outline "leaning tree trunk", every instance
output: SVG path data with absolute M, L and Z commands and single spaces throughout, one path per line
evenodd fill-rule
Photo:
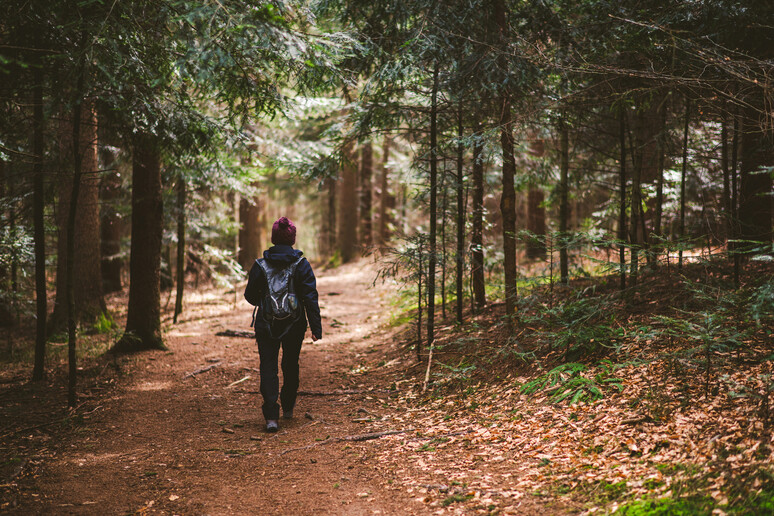
M 76 205 L 74 243 L 76 251 L 73 263 L 68 259 L 67 250 L 71 234 L 67 228 L 73 189 L 72 164 L 64 168 L 65 175 L 59 183 L 59 208 L 58 219 L 59 229 L 56 298 L 50 330 L 55 331 L 63 327 L 67 319 L 66 304 L 66 279 L 71 262 L 74 270 L 75 322 L 91 322 L 106 310 L 102 285 L 101 263 L 102 259 L 100 225 L 99 188 L 99 169 L 97 153 L 97 121 L 93 105 L 84 103 L 72 119 L 62 124 L 62 148 L 70 164 L 75 157 L 72 152 L 77 148 L 79 152 L 79 167 L 81 174 Z M 77 147 L 73 142 L 76 117 L 79 121 L 79 134 Z
M 341 259 L 343 263 L 351 262 L 355 257 L 358 249 L 357 230 L 358 211 L 357 180 L 358 167 L 357 156 L 354 143 L 349 143 L 344 147 L 339 185 L 340 189 L 337 194 L 339 207 L 337 218 L 337 247 L 341 254 Z
M 35 356 L 32 379 L 37 382 L 45 378 L 45 356 L 47 313 L 46 265 L 45 260 L 45 192 L 43 167 L 44 141 L 44 124 L 42 76 L 41 69 L 36 67 L 33 72 L 33 156 L 34 161 L 33 170 L 33 212 L 35 265 L 36 321 Z
M 361 148 L 360 179 L 360 240 L 364 246 L 369 247 L 373 244 L 372 231 L 372 201 L 373 153 L 373 144 L 369 139 Z
M 471 255 L 471 278 L 475 309 L 480 310 L 486 303 L 484 268 L 483 235 L 484 165 L 482 157 L 483 149 L 483 142 L 479 133 L 481 124 L 477 124 L 476 130 L 477 134 L 473 149 L 473 164 L 472 171 L 473 187 L 472 210 Z
M 680 222 L 680 237 L 681 241 L 679 245 L 678 270 L 681 271 L 683 263 L 683 247 L 685 243 L 685 215 L 687 162 L 688 144 L 690 116 L 690 106 L 691 108 L 690 98 L 686 97 L 683 143 L 680 194 L 680 206 L 679 210 Z
M 160 301 L 160 265 L 163 225 L 163 213 L 160 147 L 156 137 L 149 134 L 141 134 L 135 137 L 134 146 L 132 182 L 132 215 L 129 300 L 125 333 L 112 349 L 116 352 L 134 352 L 149 349 L 166 349 L 162 339 L 160 319 L 161 312 Z
M 430 123 L 430 161 L 429 166 L 430 170 L 429 229 L 428 272 L 426 291 L 427 291 L 427 336 L 428 348 L 433 345 L 434 338 L 436 270 L 437 224 L 437 106 L 438 80 L 439 70 L 436 62 L 433 74 L 433 84 L 431 96 Z

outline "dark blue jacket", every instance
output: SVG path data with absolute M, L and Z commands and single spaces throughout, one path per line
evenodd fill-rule
M 318 293 L 316 287 L 316 279 L 308 260 L 302 259 L 296 269 L 294 277 L 294 284 L 296 295 L 303 303 L 304 309 L 300 320 L 294 323 L 306 327 L 307 321 L 314 336 L 318 339 L 322 337 L 321 317 L 318 301 Z M 246 300 L 254 305 L 259 305 L 264 296 L 267 285 L 263 269 L 255 262 L 248 275 L 248 283 L 244 295 Z M 286 245 L 275 245 L 264 252 L 263 257 L 272 264 L 283 265 L 288 265 L 294 262 L 302 256 L 303 252 Z M 255 325 L 256 335 L 266 334 L 270 335 L 278 330 L 271 331 L 268 324 L 259 313 L 255 319 Z

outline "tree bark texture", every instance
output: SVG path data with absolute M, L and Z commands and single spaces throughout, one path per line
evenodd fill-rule
M 373 143 L 369 140 L 362 145 L 361 150 L 360 175 L 360 190 L 359 194 L 360 202 L 359 210 L 360 218 L 360 243 L 366 247 L 371 247 L 373 243 L 372 205 L 373 191 Z
M 546 220 L 545 209 L 543 205 L 545 197 L 544 192 L 538 188 L 530 188 L 528 192 L 527 215 L 527 223 L 528 229 L 531 234 L 527 241 L 526 254 L 529 259 L 546 259 Z
M 336 245 L 336 178 L 328 177 L 323 182 L 321 205 L 322 213 L 320 237 L 319 245 L 322 256 L 327 259 L 331 257 L 335 251 Z
M 626 114 L 625 107 L 621 106 L 619 125 L 620 167 L 619 170 L 619 213 L 618 230 L 619 250 L 620 284 L 620 290 L 626 289 L 626 259 L 625 255 L 626 243 L 626 183 L 627 179 L 626 168 Z
M 384 139 L 381 167 L 380 190 L 380 199 L 378 229 L 378 244 L 383 247 L 391 240 L 391 228 L 394 224 L 393 217 L 393 213 L 396 203 L 395 197 L 390 190 L 389 171 L 388 166 L 392 140 L 388 134 Z
M 251 198 L 242 196 L 239 202 L 239 214 L 240 224 L 238 236 L 239 244 L 238 261 L 245 271 L 249 271 L 256 258 L 260 257 L 262 242 L 262 227 L 260 198 L 256 197 Z
M 124 169 L 114 161 L 112 166 L 120 168 L 106 172 L 102 179 L 100 187 L 100 219 L 101 247 L 101 269 L 103 292 L 108 293 L 120 291 L 123 287 L 122 276 L 124 265 L 124 260 L 121 256 L 121 241 L 124 235 L 125 227 L 123 217 L 117 209 L 121 196 L 122 181 L 120 175 Z
M 455 256 L 456 260 L 456 321 L 461 324 L 463 320 L 463 286 L 465 259 L 465 220 L 464 169 L 464 147 L 462 142 L 462 138 L 464 134 L 463 115 L 462 107 L 460 104 L 458 115 L 458 123 L 457 170 L 455 187 L 456 199 L 456 252 Z
M 338 199 L 337 230 L 337 247 L 340 252 L 342 263 L 350 262 L 356 257 L 358 247 L 357 232 L 358 210 L 357 181 L 358 169 L 357 154 L 354 143 L 350 142 L 346 146 L 343 152 L 343 161 L 340 172 L 339 191 L 337 195 Z
M 765 125 L 757 109 L 747 108 L 741 120 L 741 151 L 739 201 L 738 216 L 740 227 L 740 239 L 750 242 L 742 244 L 744 250 L 751 250 L 763 243 L 772 242 L 772 180 L 770 172 L 759 173 L 763 167 L 774 167 L 774 145 L 771 128 Z
M 140 134 L 135 137 L 134 145 L 132 183 L 132 215 L 129 298 L 125 333 L 113 349 L 118 352 L 133 352 L 148 349 L 165 349 L 161 333 L 160 314 L 160 265 L 163 224 L 163 213 L 161 171 L 161 160 L 159 144 L 155 136 L 148 134 Z
M 685 227 L 686 179 L 687 171 L 687 159 L 691 103 L 690 98 L 686 97 L 684 121 L 683 146 L 682 157 L 680 195 L 679 219 L 680 229 L 680 237 L 681 241 L 679 247 L 678 270 L 682 270 L 683 260 L 683 247 L 686 236 Z
M 33 215 L 35 266 L 36 316 L 36 332 L 34 365 L 32 377 L 34 381 L 44 380 L 45 375 L 45 361 L 47 322 L 47 297 L 45 243 L 45 190 L 43 165 L 44 153 L 44 117 L 43 108 L 42 73 L 38 67 L 33 73 L 33 160 Z
M 499 104 L 498 123 L 500 130 L 500 139 L 502 154 L 502 191 L 500 205 L 502 221 L 504 261 L 505 293 L 506 315 L 513 329 L 513 323 L 511 319 L 515 315 L 518 296 L 516 252 L 516 210 L 515 177 L 516 167 L 514 151 L 515 144 L 514 140 L 511 113 L 511 93 L 506 85 L 502 91 Z M 495 0 L 494 5 L 494 12 L 496 25 L 499 31 L 499 41 L 501 56 L 498 63 L 503 72 L 507 72 L 507 62 L 504 55 L 509 41 L 509 32 L 507 14 L 503 0 Z
M 484 307 L 486 302 L 484 267 L 483 232 L 484 198 L 484 164 L 482 156 L 483 150 L 483 140 L 477 137 L 474 143 L 472 174 L 473 185 L 471 243 L 471 279 L 473 291 L 475 308 L 478 310 Z M 480 124 L 477 124 L 477 134 L 480 130 Z
M 179 315 L 182 313 L 185 278 L 185 258 L 186 236 L 186 209 L 187 187 L 185 179 L 181 174 L 176 185 L 177 195 L 177 245 L 176 268 L 176 297 L 173 323 L 177 323 Z
M 84 102 L 80 111 L 60 125 L 60 147 L 65 158 L 59 183 L 58 230 L 58 252 L 56 290 L 56 299 L 51 320 L 51 330 L 63 327 L 67 319 L 66 306 L 66 282 L 69 266 L 67 248 L 69 240 L 68 219 L 72 194 L 74 149 L 78 148 L 80 157 L 78 166 L 81 172 L 75 217 L 74 244 L 75 248 L 74 265 L 75 322 L 91 322 L 106 310 L 102 285 L 101 263 L 102 257 L 100 240 L 99 171 L 97 152 L 97 121 L 93 105 Z M 80 119 L 79 140 L 77 146 L 73 144 L 73 128 L 76 118 Z
M 564 116 L 560 120 L 560 173 L 559 196 L 560 209 L 559 218 L 559 243 L 560 265 L 560 280 L 561 284 L 567 286 L 569 283 L 569 266 L 568 243 L 569 237 L 568 230 L 569 208 L 569 134 L 566 120 Z
M 437 225 L 437 150 L 437 102 L 439 69 L 436 62 L 433 74 L 433 83 L 431 97 L 430 120 L 430 172 L 429 227 L 428 271 L 427 286 L 427 337 L 428 347 L 432 346 L 434 339 L 436 269 Z

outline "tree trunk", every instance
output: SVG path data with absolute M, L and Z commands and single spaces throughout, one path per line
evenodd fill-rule
M 513 318 L 516 313 L 516 305 L 518 298 L 516 252 L 516 211 L 515 176 L 516 168 L 514 150 L 515 144 L 514 140 L 511 113 L 511 95 L 507 85 L 501 95 L 498 122 L 500 130 L 500 139 L 502 154 L 502 191 L 500 205 L 502 219 L 504 263 L 506 316 L 512 330 L 515 325 Z M 503 72 L 507 72 L 507 62 L 504 54 L 507 50 L 507 46 L 510 39 L 506 9 L 503 0 L 495 0 L 494 7 L 495 20 L 499 33 L 499 42 L 501 55 L 498 59 L 498 63 Z
M 160 153 L 159 143 L 154 135 L 140 134 L 135 137 L 133 158 L 132 189 L 132 215 L 129 300 L 125 333 L 112 349 L 116 352 L 134 352 L 149 349 L 166 349 L 162 339 L 160 319 L 160 265 L 163 225 L 163 212 Z
M 545 259 L 547 250 L 546 243 L 546 226 L 545 209 L 543 205 L 544 199 L 544 192 L 538 188 L 531 188 L 528 192 L 527 215 L 527 223 L 530 236 L 527 240 L 526 252 L 526 256 L 531 259 Z
M 456 190 L 456 228 L 457 230 L 456 241 L 456 320 L 459 324 L 463 322 L 463 290 L 465 247 L 465 204 L 463 167 L 464 163 L 464 147 L 462 141 L 464 130 L 462 104 L 460 103 L 458 114 L 458 131 L 457 162 L 457 171 L 455 188 Z
M 638 112 L 636 131 L 637 136 L 636 145 L 640 149 L 636 154 L 636 158 L 633 169 L 631 200 L 630 242 L 631 246 L 630 255 L 630 266 L 631 286 L 636 286 L 638 282 L 640 241 L 638 231 L 644 222 L 640 217 L 642 210 L 641 182 L 645 156 L 644 146 L 646 142 L 643 136 L 644 132 L 644 120 L 643 109 L 641 106 Z
M 654 224 L 655 246 L 651 246 L 648 253 L 653 256 L 649 261 L 652 270 L 656 270 L 658 263 L 658 255 L 662 249 L 663 233 L 662 227 L 663 211 L 664 175 L 666 152 L 667 131 L 666 120 L 666 99 L 661 103 L 660 112 L 660 129 L 657 138 L 657 176 L 655 217 Z
M 738 108 L 735 108 L 735 112 L 733 116 L 733 129 L 732 146 L 731 169 L 731 190 L 732 220 L 733 236 L 735 240 L 739 238 L 740 233 L 739 220 L 739 198 L 738 163 L 738 152 L 740 136 L 739 133 L 739 119 Z M 739 247 L 738 242 L 732 242 L 734 269 L 734 281 L 737 288 L 740 286 L 740 277 L 741 257 L 738 251 Z
M 625 255 L 626 243 L 626 147 L 626 114 L 625 107 L 621 105 L 619 129 L 620 162 L 619 177 L 619 225 L 618 229 L 619 249 L 620 285 L 621 290 L 626 289 L 626 259 Z
M 336 222 L 336 178 L 328 177 L 323 182 L 321 205 L 322 213 L 320 240 L 319 244 L 322 257 L 328 259 L 332 256 L 335 251 Z
M 435 300 L 437 229 L 437 108 L 438 78 L 439 72 L 437 62 L 434 68 L 430 115 L 430 169 L 429 234 L 427 293 L 427 337 L 428 347 L 432 346 L 434 340 Z
M 679 247 L 678 270 L 681 271 L 683 263 L 683 247 L 685 243 L 686 236 L 685 231 L 685 198 L 687 165 L 688 139 L 690 116 L 690 106 L 691 108 L 690 98 L 686 97 L 683 143 L 681 176 L 680 195 L 680 240 Z
M 360 179 L 360 240 L 363 245 L 367 247 L 371 247 L 373 243 L 372 220 L 372 201 L 373 153 L 373 144 L 369 139 L 361 148 Z
M 395 197 L 390 190 L 388 165 L 391 146 L 391 139 L 388 134 L 384 139 L 381 169 L 379 220 L 378 242 L 380 246 L 384 246 L 391 240 L 391 228 L 393 224 L 392 213 L 395 207 Z
M 239 214 L 240 224 L 238 236 L 239 240 L 239 246 L 238 261 L 245 271 L 249 271 L 256 258 L 260 257 L 262 244 L 261 240 L 262 236 L 261 211 L 260 201 L 258 197 L 250 198 L 244 196 L 240 198 L 239 207 Z M 253 187 L 259 186 L 254 183 Z
M 119 170 L 112 170 L 102 177 L 100 188 L 101 257 L 102 282 L 104 293 L 119 292 L 122 288 L 122 274 L 124 261 L 121 257 L 121 242 L 124 232 L 124 223 L 123 218 L 117 208 L 121 195 L 121 179 Z M 117 167 L 114 159 L 112 166 Z
M 471 247 L 471 279 L 474 297 L 475 309 L 479 310 L 485 306 L 486 300 L 484 270 L 483 233 L 484 195 L 484 164 L 482 159 L 483 143 L 480 133 L 480 124 L 477 123 L 476 131 L 477 135 L 473 149 L 473 165 L 472 169 L 473 181 L 473 193 Z
M 568 246 L 569 236 L 568 232 L 569 202 L 568 196 L 569 190 L 569 132 L 564 114 L 560 120 L 560 174 L 559 197 L 560 208 L 559 221 L 559 243 L 560 265 L 560 283 L 566 287 L 569 283 L 569 263 Z
M 93 104 L 84 103 L 70 121 L 61 124 L 63 154 L 70 164 L 63 169 L 65 175 L 60 182 L 58 222 L 59 228 L 56 299 L 51 320 L 51 330 L 55 331 L 63 326 L 67 320 L 66 301 L 67 297 L 66 282 L 69 266 L 67 248 L 69 240 L 68 221 L 73 184 L 73 151 L 77 148 L 81 177 L 78 182 L 79 186 L 74 237 L 74 246 L 77 251 L 74 257 L 75 322 L 91 322 L 106 310 L 102 285 L 99 198 L 99 167 L 97 153 L 97 122 Z M 79 135 L 77 147 L 73 142 L 75 119 L 79 120 Z
M 730 178 L 728 144 L 728 130 L 727 117 L 723 113 L 721 121 L 721 165 L 723 176 L 723 222 L 723 236 L 727 246 L 731 231 L 731 193 Z
M 185 276 L 185 257 L 186 235 L 186 207 L 187 187 L 185 179 L 181 173 L 177 183 L 177 239 L 176 274 L 176 297 L 173 323 L 177 324 L 178 316 L 182 313 Z
M 357 183 L 358 166 L 356 149 L 354 143 L 350 142 L 344 147 L 339 185 L 340 190 L 337 194 L 339 205 L 337 220 L 338 227 L 337 234 L 337 246 L 341 254 L 342 263 L 351 262 L 356 256 L 358 247 L 357 232 L 358 210 Z
M 442 313 L 442 320 L 446 320 L 447 316 L 447 273 L 448 271 L 447 266 L 448 262 L 447 257 L 447 232 L 446 232 L 448 217 L 448 188 L 447 183 L 448 173 L 446 160 L 444 157 L 440 187 L 442 194 L 442 205 L 440 217 L 441 226 L 440 230 L 441 240 L 440 248 L 441 252 L 441 258 L 440 262 L 441 268 L 441 291 Z
M 36 332 L 34 365 L 32 378 L 34 382 L 45 379 L 45 355 L 47 315 L 47 294 L 45 250 L 45 191 L 43 166 L 44 152 L 44 116 L 43 107 L 42 74 L 39 67 L 33 70 L 33 153 L 34 157 L 33 174 L 33 210 L 35 269 L 36 313 Z
M 77 359 L 76 352 L 77 342 L 76 327 L 77 321 L 76 314 L 75 271 L 75 232 L 82 176 L 84 165 L 83 158 L 92 166 L 96 164 L 96 142 L 81 142 L 82 135 L 81 128 L 83 109 L 83 96 L 85 72 L 84 68 L 85 60 L 81 66 L 76 88 L 76 100 L 72 123 L 72 133 L 70 142 L 72 146 L 72 185 L 70 194 L 66 226 L 67 241 L 66 250 L 66 257 L 67 263 L 65 285 L 68 340 L 68 406 L 72 408 L 76 406 Z M 94 123 L 94 137 L 96 141 L 96 123 Z M 101 275 L 97 275 L 98 281 L 101 287 Z M 89 159 L 93 150 L 94 160 Z M 88 117 L 86 122 L 91 121 L 93 117 Z M 93 109 L 89 109 L 88 113 L 93 114 Z
M 760 172 L 764 168 L 774 166 L 774 144 L 771 130 L 761 119 L 758 108 L 749 107 L 743 115 L 741 122 L 741 152 L 740 175 L 739 208 L 740 239 L 746 241 L 743 245 L 744 252 L 752 252 L 763 244 L 771 243 L 772 236 L 772 179 L 770 171 Z

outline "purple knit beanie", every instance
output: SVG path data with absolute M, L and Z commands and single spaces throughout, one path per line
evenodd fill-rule
M 296 236 L 296 228 L 292 221 L 291 221 L 286 217 L 281 217 L 275 221 L 272 227 L 272 231 L 271 242 L 276 245 L 287 245 L 291 246 L 295 244 Z

